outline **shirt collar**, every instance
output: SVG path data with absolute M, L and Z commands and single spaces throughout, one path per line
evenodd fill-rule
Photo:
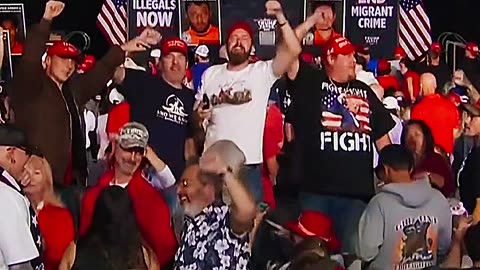
M 14 177 L 9 174 L 5 169 L 2 173 L 2 174 L 5 178 L 6 179 L 10 182 L 10 184 L 14 187 L 19 191 L 21 191 L 21 189 Z

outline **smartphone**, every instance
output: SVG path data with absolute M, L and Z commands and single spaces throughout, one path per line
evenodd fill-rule
M 202 101 L 204 104 L 202 108 L 204 110 L 208 110 L 210 107 L 210 101 L 207 94 L 203 94 L 203 99 Z

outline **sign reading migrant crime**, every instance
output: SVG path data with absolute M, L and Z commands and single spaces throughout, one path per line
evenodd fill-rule
M 140 34 L 142 30 L 148 27 L 152 27 L 161 33 L 165 37 L 173 35 L 178 35 L 179 19 L 179 0 L 129 0 L 128 4 L 129 8 L 128 16 L 129 18 L 129 38 L 132 38 Z
M 398 41 L 398 0 L 347 0 L 346 23 L 346 36 L 355 44 L 369 45 L 371 54 L 375 57 L 384 56 L 391 56 Z

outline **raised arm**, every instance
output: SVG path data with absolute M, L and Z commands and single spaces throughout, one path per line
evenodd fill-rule
M 41 94 L 42 87 L 40 83 L 32 84 L 32 81 L 25 78 L 38 78 L 44 72 L 41 61 L 42 56 L 46 49 L 46 44 L 49 39 L 51 22 L 55 18 L 63 11 L 65 4 L 59 1 L 48 1 L 46 4 L 44 15 L 39 23 L 30 28 L 24 44 L 24 49 L 23 54 L 15 70 L 16 73 L 13 79 L 13 90 L 11 93 L 13 99 L 27 101 L 33 99 Z
M 298 40 L 298 42 L 301 42 L 306 35 L 315 24 L 320 20 L 324 19 L 319 12 L 315 12 L 305 20 L 306 21 L 296 27 L 294 31 L 295 35 Z M 288 71 L 288 78 L 291 80 L 295 80 L 296 77 L 300 66 L 298 57 L 293 60 L 293 61 Z
M 281 4 L 275 0 L 271 0 L 266 3 L 266 9 L 267 15 L 271 15 L 276 17 L 281 33 L 282 40 L 281 41 L 277 48 L 276 55 L 273 59 L 273 65 L 272 63 L 273 72 L 276 77 L 279 77 L 283 75 L 288 71 L 290 66 L 294 60 L 298 57 L 302 50 L 300 43 L 288 21 L 285 16 L 283 12 Z
M 124 62 L 126 53 L 132 53 L 141 52 L 146 50 L 151 46 L 160 43 L 161 35 L 156 31 L 147 27 L 141 34 L 141 35 L 119 46 L 113 46 L 105 56 L 97 63 L 93 69 L 79 76 L 72 81 L 72 87 L 76 96 L 76 100 L 79 105 L 83 105 L 92 97 L 100 93 L 103 88 L 110 79 L 115 78 L 116 69 Z

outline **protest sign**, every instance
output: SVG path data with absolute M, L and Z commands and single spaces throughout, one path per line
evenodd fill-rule
M 180 0 L 181 11 L 180 20 L 180 31 L 179 35 L 187 44 L 192 45 L 206 44 L 211 45 L 219 45 L 221 42 L 221 34 L 220 29 L 221 21 L 220 0 Z
M 391 56 L 398 42 L 398 0 L 347 0 L 346 25 L 346 36 L 355 44 L 361 44 L 369 46 L 372 57 Z
M 2 3 L 0 6 L 0 26 L 5 30 L 9 30 L 9 36 L 12 55 L 21 55 L 23 51 L 23 42 L 26 36 L 26 30 L 24 9 L 24 5 L 19 3 Z

